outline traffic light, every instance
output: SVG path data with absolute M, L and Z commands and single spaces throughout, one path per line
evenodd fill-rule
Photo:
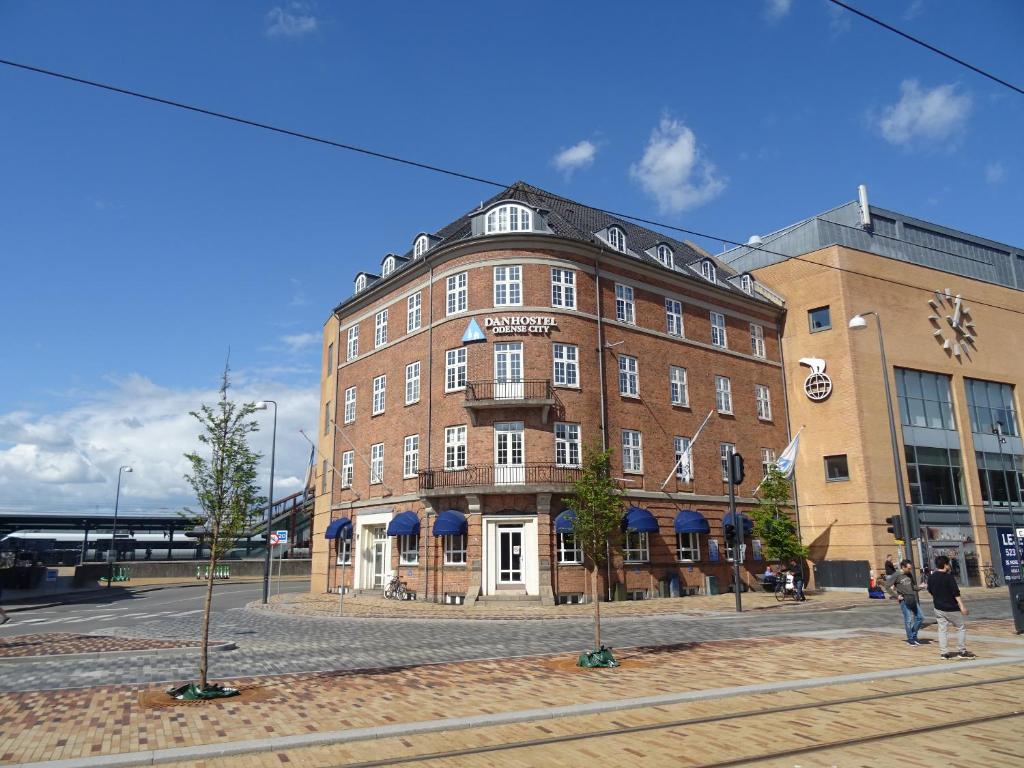
M 742 455 L 737 453 L 732 453 L 730 460 L 730 470 L 733 484 L 737 486 L 741 485 L 745 477 L 744 466 L 744 461 Z
M 888 526 L 887 530 L 897 541 L 906 541 L 902 517 L 899 515 L 895 515 L 886 519 Z
M 724 537 L 727 542 L 733 542 L 735 538 L 736 528 L 734 524 L 728 521 L 724 526 Z

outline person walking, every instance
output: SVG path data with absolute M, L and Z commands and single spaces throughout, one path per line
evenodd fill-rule
M 923 623 L 923 616 L 918 593 L 922 587 L 915 581 L 913 565 L 910 560 L 905 559 L 900 562 L 900 570 L 895 572 L 886 578 L 885 584 L 890 592 L 899 602 L 904 621 L 907 644 L 913 646 L 920 646 L 918 639 L 918 633 Z
M 897 569 L 893 561 L 893 555 L 889 553 L 886 557 L 884 567 L 887 581 L 891 576 L 893 576 L 897 573 Z
M 798 561 L 794 559 L 790 561 L 788 569 L 793 576 L 794 587 L 797 601 L 807 601 L 803 590 L 804 584 L 804 577 L 802 569 Z
M 956 658 L 969 659 L 977 657 L 966 648 L 966 623 L 965 618 L 968 614 L 968 610 L 963 601 L 957 582 L 951 571 L 949 556 L 940 555 L 935 558 L 935 570 L 928 576 L 927 590 L 932 595 L 935 615 L 937 619 L 940 657 L 947 660 Z M 948 628 L 951 623 L 957 630 L 958 652 L 948 652 Z

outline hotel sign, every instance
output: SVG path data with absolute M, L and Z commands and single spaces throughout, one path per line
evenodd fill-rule
M 485 328 L 495 335 L 524 334 L 549 334 L 552 329 L 557 329 L 558 325 L 556 318 L 551 316 L 502 316 L 485 318 L 484 323 Z

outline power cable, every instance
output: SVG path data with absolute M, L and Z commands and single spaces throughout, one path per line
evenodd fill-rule
M 1024 96 L 1024 89 L 967 62 L 947 52 L 893 26 L 840 0 L 828 0 L 833 4 L 844 9 L 900 36 L 935 53 L 1020 94 Z

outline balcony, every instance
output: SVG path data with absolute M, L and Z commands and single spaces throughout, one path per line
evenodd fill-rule
M 519 379 L 517 380 L 487 380 L 466 382 L 464 407 L 470 412 L 475 427 L 479 412 L 490 409 L 525 408 L 540 408 L 542 415 L 542 422 L 547 423 L 550 409 L 558 403 L 551 381 L 547 379 Z
M 582 474 L 582 468 L 557 466 L 553 464 L 530 463 L 516 466 L 488 464 L 468 466 L 462 469 L 446 470 L 442 468 L 422 470 L 418 473 L 420 496 L 434 497 L 469 493 L 476 494 L 501 493 L 565 493 L 571 491 L 574 483 Z

